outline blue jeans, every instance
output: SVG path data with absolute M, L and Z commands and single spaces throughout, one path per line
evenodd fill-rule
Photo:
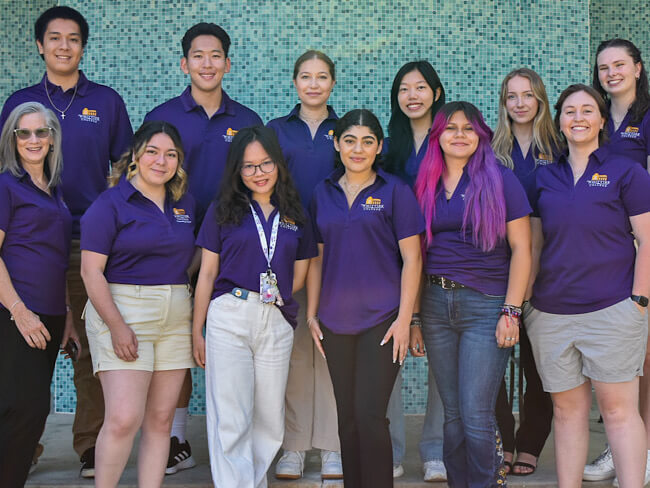
M 501 441 L 495 418 L 495 403 L 511 349 L 497 347 L 495 331 L 500 309 L 504 302 L 504 297 L 487 296 L 468 288 L 445 290 L 437 285 L 429 285 L 423 292 L 421 312 L 423 324 L 423 334 L 431 368 L 434 372 L 445 411 L 443 458 L 450 488 L 487 488 L 504 486 L 505 481 L 501 467 L 503 460 Z
M 433 374 L 429 367 L 428 382 L 428 390 L 426 410 L 419 448 L 422 463 L 434 460 L 441 460 L 443 453 L 443 430 L 444 416 L 442 403 Z M 390 422 L 390 431 L 393 454 L 393 464 L 401 464 L 404 457 L 406 444 L 405 433 L 405 421 L 403 409 L 402 388 L 403 381 L 402 376 L 402 371 L 400 368 L 389 402 L 387 416 Z

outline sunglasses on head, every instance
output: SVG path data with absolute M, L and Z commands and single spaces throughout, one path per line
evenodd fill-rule
M 38 139 L 43 139 L 48 138 L 51 134 L 53 130 L 51 127 L 42 127 L 34 130 L 26 129 L 24 128 L 14 129 L 14 132 L 17 138 L 21 140 L 27 140 L 31 138 L 32 134 L 35 134 Z

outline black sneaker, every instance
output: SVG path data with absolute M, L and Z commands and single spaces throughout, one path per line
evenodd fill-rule
M 181 470 L 192 468 L 197 465 L 192 456 L 191 449 L 188 440 L 181 444 L 176 436 L 175 436 L 170 439 L 170 449 L 167 467 L 164 474 L 174 474 Z
M 86 450 L 82 455 L 80 459 L 81 465 L 80 476 L 84 478 L 94 478 L 95 474 L 95 446 Z

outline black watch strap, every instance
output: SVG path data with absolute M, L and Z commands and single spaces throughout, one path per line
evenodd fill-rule
M 630 299 L 635 302 L 639 304 L 642 307 L 648 307 L 649 301 L 648 297 L 636 295 L 631 295 Z

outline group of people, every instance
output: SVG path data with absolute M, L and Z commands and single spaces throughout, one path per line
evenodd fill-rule
M 446 102 L 444 85 L 428 61 L 407 62 L 398 72 L 391 88 L 388 138 L 372 111 L 355 108 L 339 118 L 327 101 L 336 82 L 335 63 L 321 51 L 307 51 L 295 61 L 293 80 L 299 102 L 288 115 L 263 124 L 258 114 L 228 97 L 221 82 L 230 69 L 230 36 L 217 24 L 197 23 L 183 36 L 181 68 L 191 81 L 184 93 L 151 110 L 134 135 L 124 103 L 116 91 L 88 80 L 78 67 L 88 38 L 88 24 L 77 10 L 59 6 L 45 11 L 35 23 L 36 44 L 47 69 L 41 81 L 8 97 L 0 116 L 0 477 L 4 487 L 22 487 L 42 448 L 39 444 L 49 409 L 49 388 L 59 348 L 73 360 L 78 401 L 72 433 L 85 477 L 94 477 L 97 487 L 117 487 L 139 429 L 138 485 L 161 486 L 164 475 L 195 466 L 185 429 L 193 366 L 205 367 L 208 441 L 213 482 L 218 487 L 264 487 L 275 455 L 282 450 L 274 475 L 282 480 L 302 477 L 307 450 L 320 449 L 322 479 L 344 478 L 345 487 L 390 487 L 403 472 L 404 438 L 400 368 L 408 354 L 429 359 L 429 394 L 420 449 L 425 481 L 447 480 L 450 487 L 497 487 L 506 483 L 506 476 L 532 474 L 554 419 L 558 486 L 579 487 L 582 479 L 615 479 L 620 486 L 638 488 L 648 481 L 647 451 L 650 428 L 650 390 L 645 367 L 650 287 L 650 92 L 641 53 L 629 40 L 603 41 L 597 52 L 592 86 L 574 84 L 562 91 L 553 114 L 540 76 L 526 67 L 511 71 L 500 86 L 498 124 L 493 134 L 478 108 L 467 101 Z M 517 435 L 503 379 L 511 348 L 518 344 L 527 386 Z M 592 388 L 596 394 L 610 444 L 595 462 L 585 467 Z

